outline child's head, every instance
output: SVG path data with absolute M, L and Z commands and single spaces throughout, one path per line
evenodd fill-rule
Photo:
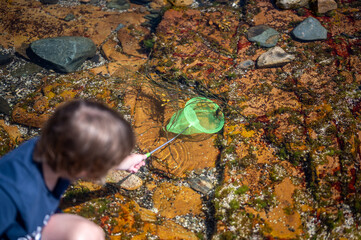
M 95 178 L 99 178 L 105 175 L 109 169 L 119 164 L 124 158 L 130 154 L 135 144 L 135 138 L 130 125 L 124 118 L 115 111 L 102 104 L 96 102 L 85 100 L 76 100 L 63 104 L 59 107 L 48 121 L 43 130 L 34 152 L 34 157 L 36 160 L 45 161 L 55 173 L 64 173 L 73 178 L 77 177 L 81 173 L 86 173 L 87 177 Z

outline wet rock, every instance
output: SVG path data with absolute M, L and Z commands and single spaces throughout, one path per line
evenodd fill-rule
M 49 114 L 44 114 L 40 115 L 36 113 L 27 112 L 25 109 L 19 107 L 15 107 L 11 115 L 14 122 L 28 126 L 40 128 L 43 127 L 43 126 L 47 120 L 51 115 Z
M 0 97 L 0 113 L 3 113 L 8 115 L 9 114 L 11 110 L 10 106 L 6 100 L 2 97 Z
M 130 0 L 130 2 L 136 4 L 141 5 L 145 5 L 151 2 L 151 0 Z
M 11 76 L 16 77 L 23 77 L 28 76 L 32 74 L 40 72 L 43 68 L 38 65 L 34 64 L 35 63 L 28 62 L 16 69 L 12 72 L 11 71 Z
M 107 7 L 112 9 L 123 10 L 128 10 L 130 7 L 130 3 L 126 0 L 111 0 L 111 1 L 107 3 Z
M 247 60 L 245 61 L 244 61 L 238 64 L 236 68 L 236 69 L 240 69 L 245 70 L 253 68 L 255 66 L 255 62 L 251 60 Z
M 200 177 L 192 178 L 188 179 L 188 182 L 191 188 L 205 195 L 207 195 L 214 187 L 211 181 L 207 177 L 201 176 Z
M 42 127 L 43 124 L 53 112 L 56 107 L 63 102 L 68 101 L 74 98 L 84 98 L 97 99 L 101 100 L 109 106 L 114 108 L 117 104 L 118 98 L 114 96 L 110 89 L 110 88 L 115 89 L 104 82 L 105 80 L 102 78 L 86 72 L 79 71 L 75 73 L 66 75 L 61 75 L 58 77 L 48 77 L 46 82 L 34 92 L 30 94 L 15 105 L 12 114 L 12 119 L 14 122 L 28 126 L 37 127 Z
M 96 47 L 92 40 L 88 38 L 82 37 L 67 37 L 63 36 L 65 37 L 48 38 L 35 41 L 30 44 L 30 47 L 33 53 L 42 60 L 49 63 L 57 70 L 63 72 L 72 72 L 76 71 L 85 60 L 94 56 L 96 52 Z
M 24 140 L 22 137 L 22 135 L 18 127 L 19 126 L 6 124 L 4 120 L 0 120 L 0 128 L 3 128 L 6 132 L 8 136 L 12 142 L 11 146 L 14 147 L 18 144 L 22 142 Z
M 179 7 L 190 6 L 193 2 L 193 0 L 169 0 L 173 5 Z
M 4 155 L 12 149 L 12 142 L 5 129 L 0 125 L 0 156 L 2 156 Z
M 296 39 L 304 41 L 308 41 L 323 40 L 327 39 L 327 31 L 321 24 L 318 20 L 312 17 L 309 17 L 306 19 L 293 29 L 292 34 Z
M 185 215 L 191 213 L 195 215 L 202 213 L 201 209 L 202 201 L 200 195 L 191 189 L 187 187 L 180 186 L 176 186 L 170 183 L 166 182 L 158 186 L 153 195 L 154 207 L 158 209 L 160 215 L 169 218 L 173 218 L 179 215 Z
M 134 174 L 130 173 L 126 171 L 118 170 L 111 170 L 106 177 L 106 182 L 109 183 L 117 184 L 122 188 L 126 189 L 127 190 L 135 190 L 139 188 L 143 185 L 143 181 L 137 176 Z
M 127 55 L 128 55 L 145 59 L 147 56 L 146 52 L 144 50 L 141 45 L 141 41 L 145 39 L 145 35 L 146 36 L 150 33 L 148 29 L 144 27 L 139 26 L 135 26 L 131 28 L 123 28 L 119 29 L 117 36 L 122 48 L 123 53 Z
M 327 12 L 333 10 L 337 9 L 337 3 L 333 0 L 317 0 L 317 12 L 322 14 Z
M 250 28 L 247 33 L 247 37 L 249 41 L 258 43 L 260 46 L 265 47 L 273 47 L 277 44 L 279 37 L 280 36 L 278 32 L 272 28 L 266 25 L 259 25 Z
M 171 221 L 167 220 L 169 221 L 166 221 L 161 225 L 157 228 L 157 232 L 156 235 L 159 236 L 159 239 L 169 240 L 178 239 L 191 240 L 195 240 L 200 239 L 194 233 Z
M 287 53 L 281 48 L 279 47 L 275 47 L 264 53 L 257 59 L 257 67 L 262 68 L 273 67 L 277 67 L 282 66 L 290 62 L 295 59 L 295 56 Z
M 10 54 L 6 54 L 0 53 L 0 65 L 4 65 L 10 63 L 12 59 L 12 55 Z
M 296 9 L 298 8 L 307 6 L 309 2 L 309 0 L 276 0 L 276 4 L 279 8 L 284 9 Z
M 165 0 L 153 0 L 149 5 L 151 8 L 155 10 L 156 9 L 160 9 L 170 4 L 169 3 L 169 2 Z
M 149 27 L 153 29 L 155 29 L 158 25 L 162 19 L 162 16 L 160 11 L 155 11 L 154 9 L 151 13 L 143 17 L 149 21 L 143 23 L 142 26 Z
M 40 0 L 41 3 L 46 4 L 55 4 L 59 2 L 59 0 Z
M 66 21 L 70 21 L 75 19 L 75 15 L 72 13 L 70 13 L 66 15 L 64 19 Z

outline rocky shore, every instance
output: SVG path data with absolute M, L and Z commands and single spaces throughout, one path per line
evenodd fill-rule
M 175 135 L 164 130 L 170 118 L 190 99 L 196 96 L 209 98 L 220 106 L 227 122 L 218 134 L 198 134 L 181 136 L 172 144 L 153 154 L 139 173 L 129 176 L 128 172 L 112 171 L 105 179 L 106 184 L 80 181 L 72 185 L 65 195 L 61 206 L 64 211 L 82 215 L 102 226 L 110 239 L 361 239 L 361 124 L 361 4 L 356 0 L 301 0 L 218 1 L 160 0 L 79 0 L 63 1 L 9 0 L 0 5 L 0 138 L 1 156 L 23 141 L 39 134 L 40 128 L 58 105 L 73 98 L 95 98 L 118 110 L 132 123 L 138 142 L 136 152 L 147 153 Z

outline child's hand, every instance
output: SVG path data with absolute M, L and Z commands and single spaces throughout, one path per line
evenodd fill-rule
M 117 169 L 122 170 L 126 170 L 133 173 L 137 172 L 141 167 L 145 165 L 145 164 L 144 160 L 147 158 L 146 155 L 140 154 L 131 154 L 122 161 L 116 168 Z

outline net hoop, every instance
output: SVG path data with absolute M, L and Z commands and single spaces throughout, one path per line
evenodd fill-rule
M 178 133 L 185 128 L 190 128 L 182 134 L 204 133 L 211 134 L 215 133 L 219 131 L 223 128 L 224 122 L 224 117 L 218 105 L 212 101 L 206 98 L 202 97 L 196 97 L 191 99 L 186 103 L 185 107 L 173 115 L 169 123 L 166 128 L 170 132 Z

